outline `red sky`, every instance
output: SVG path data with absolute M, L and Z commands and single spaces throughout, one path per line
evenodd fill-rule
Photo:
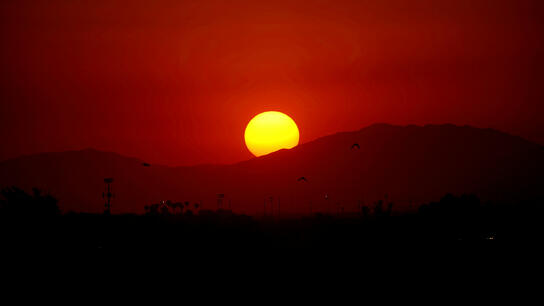
M 483 0 L 421 1 L 382 0 L 368 1 L 136 1 L 63 0 L 29 1 L 18 0 L 0 2 L 0 138 L 0 159 L 46 151 L 59 151 L 91 147 L 142 158 L 149 162 L 176 165 L 204 163 L 230 163 L 252 157 L 243 143 L 243 131 L 248 121 L 260 111 L 277 110 L 289 114 L 300 126 L 302 143 L 337 131 L 354 130 L 376 122 L 399 124 L 452 123 L 496 128 L 544 144 L 543 102 L 544 6 L 540 0 L 528 1 Z

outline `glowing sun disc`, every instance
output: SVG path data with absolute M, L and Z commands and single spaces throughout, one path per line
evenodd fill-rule
M 256 156 L 261 156 L 283 149 L 290 149 L 298 145 L 299 141 L 299 131 L 295 121 L 285 114 L 277 111 L 268 111 L 259 114 L 252 118 L 245 129 L 245 143 L 250 152 Z

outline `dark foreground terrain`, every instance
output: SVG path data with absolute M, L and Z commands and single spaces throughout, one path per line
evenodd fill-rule
M 3 200 L 0 218 L 3 248 L 58 249 L 119 249 L 140 250 L 173 249 L 186 251 L 192 254 L 209 251 L 234 252 L 241 250 L 307 249 L 329 251 L 368 251 L 372 245 L 398 245 L 429 244 L 433 245 L 456 244 L 523 244 L 538 245 L 543 240 L 544 228 L 541 218 L 543 210 L 541 201 L 536 201 L 514 205 L 483 204 L 474 196 L 466 195 L 460 196 L 446 195 L 441 201 L 422 205 L 417 212 L 399 215 L 376 202 L 373 207 L 362 209 L 360 214 L 277 217 L 253 217 L 233 214 L 229 211 L 201 211 L 197 213 L 149 213 L 145 215 L 59 214 L 55 199 L 35 191 L 33 196 L 18 190 L 3 193 L 7 200 Z

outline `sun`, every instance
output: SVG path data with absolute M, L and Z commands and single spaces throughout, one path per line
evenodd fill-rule
M 250 152 L 256 156 L 261 156 L 283 149 L 290 149 L 298 145 L 299 141 L 299 130 L 294 120 L 287 115 L 283 113 L 275 111 L 268 111 L 259 114 L 252 118 L 245 129 L 245 143 Z

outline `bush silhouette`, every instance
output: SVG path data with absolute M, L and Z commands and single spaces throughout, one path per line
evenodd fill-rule
M 481 207 L 479 198 L 474 195 L 467 195 L 465 194 L 459 197 L 450 194 L 446 194 L 439 202 L 433 202 L 420 206 L 419 213 L 425 217 L 432 217 L 438 219 L 448 219 L 454 221 L 466 220 L 468 218 L 473 218 L 478 216 L 481 212 Z
M 56 198 L 48 194 L 43 194 L 41 190 L 34 188 L 30 194 L 19 188 L 16 187 L 4 188 L 0 193 L 4 199 L 0 203 L 0 211 L 2 215 L 7 215 L 14 216 L 12 215 L 27 216 L 52 216 L 60 214 L 60 211 L 57 204 L 58 202 Z

